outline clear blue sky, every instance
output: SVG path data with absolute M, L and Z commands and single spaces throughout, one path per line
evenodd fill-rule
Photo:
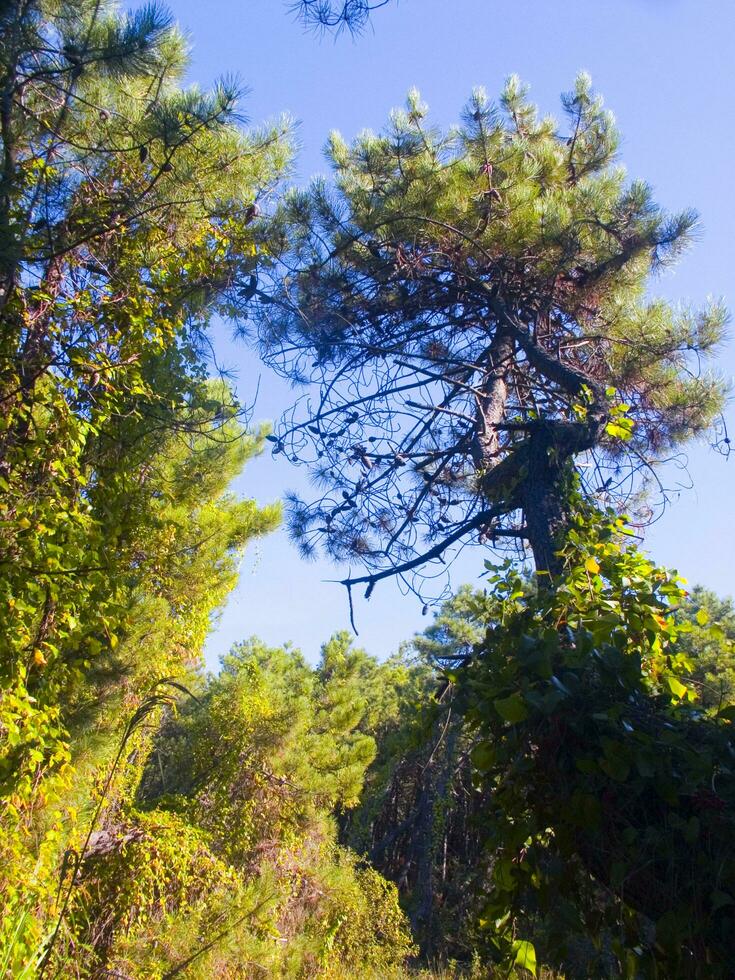
M 544 110 L 556 112 L 558 93 L 569 88 L 578 70 L 587 69 L 618 120 L 623 136 L 622 159 L 632 177 L 642 177 L 654 186 L 658 201 L 671 210 L 693 205 L 703 218 L 698 242 L 676 270 L 654 284 L 653 291 L 673 299 L 698 301 L 713 293 L 735 306 L 733 283 L 735 218 L 733 180 L 735 153 L 735 79 L 732 60 L 735 37 L 734 0 L 437 0 L 400 0 L 375 13 L 372 29 L 360 38 L 319 39 L 303 33 L 280 0 L 172 0 L 173 11 L 194 44 L 191 78 L 204 86 L 224 72 L 236 72 L 251 89 L 244 108 L 254 123 L 287 111 L 298 120 L 298 182 L 326 169 L 321 152 L 328 130 L 338 128 L 347 138 L 364 128 L 378 128 L 411 86 L 418 86 L 440 125 L 453 123 L 473 86 L 483 85 L 494 94 L 513 71 L 531 84 L 534 97 Z M 339 576 L 329 564 L 304 564 L 281 532 L 250 549 L 243 562 L 241 580 L 209 642 L 207 655 L 212 666 L 234 640 L 256 633 L 270 644 L 292 639 L 311 658 L 331 631 L 348 625 L 344 590 L 322 580 Z M 689 454 L 693 490 L 682 490 L 662 520 L 647 534 L 647 545 L 658 560 L 679 569 L 688 578 L 732 595 L 735 522 L 732 511 L 735 461 L 726 462 L 703 446 L 693 446 Z M 402 598 L 394 584 L 382 583 L 369 603 L 357 603 L 360 642 L 375 654 L 384 655 L 426 623 L 415 600 Z M 250 399 L 262 374 L 256 418 L 275 418 L 288 403 L 289 388 L 266 372 L 243 346 L 231 344 L 224 330 L 218 342 L 219 355 L 236 373 L 241 397 Z M 304 488 L 304 475 L 287 463 L 264 457 L 250 464 L 235 489 L 262 502 L 280 497 L 288 487 Z M 456 570 L 455 584 L 480 572 L 484 554 L 471 549 Z M 735 348 L 731 341 L 720 357 L 721 371 L 730 377 L 735 373 Z M 682 475 L 669 471 L 667 483 L 673 486 Z

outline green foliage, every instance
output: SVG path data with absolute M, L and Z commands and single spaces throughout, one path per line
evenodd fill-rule
M 394 889 L 337 844 L 332 812 L 355 806 L 376 747 L 369 730 L 394 709 L 377 684 L 377 666 L 340 636 L 328 644 L 317 672 L 291 651 L 267 651 L 255 641 L 235 649 L 219 679 L 204 683 L 197 669 L 210 620 L 235 582 L 238 558 L 248 541 L 276 526 L 280 509 L 232 499 L 226 489 L 246 461 L 261 450 L 268 429 L 245 431 L 243 413 L 226 384 L 208 380 L 208 327 L 214 315 L 237 321 L 248 311 L 266 249 L 258 208 L 289 160 L 284 124 L 247 135 L 237 124 L 237 90 L 225 81 L 208 92 L 181 88 L 187 51 L 168 14 L 154 6 L 124 15 L 108 0 L 50 4 L 33 1 L 3 6 L 0 39 L 0 87 L 3 97 L 0 185 L 0 492 L 0 730 L 3 746 L 0 762 L 0 965 L 3 975 L 97 976 L 108 970 L 130 976 L 243 976 L 259 970 L 274 976 L 392 976 L 412 950 Z M 169 694 L 184 682 L 200 693 L 175 710 Z
M 399 709 L 377 737 L 379 755 L 367 772 L 365 790 L 359 808 L 341 823 L 344 839 L 398 886 L 424 961 L 436 969 L 447 968 L 447 976 L 486 976 L 487 964 L 472 955 L 477 952 L 476 908 L 486 870 L 483 854 L 482 818 L 489 805 L 487 795 L 473 787 L 470 755 L 474 741 L 462 717 L 462 707 L 448 681 L 484 635 L 488 618 L 493 614 L 493 601 L 484 593 L 465 587 L 441 606 L 427 630 L 402 650 L 403 676 L 385 677 L 384 686 L 395 685 Z
M 539 116 L 516 79 L 509 80 L 496 107 L 474 92 L 457 129 L 434 131 L 416 92 L 383 133 L 329 141 L 336 182 L 289 195 L 274 222 L 260 222 L 259 207 L 289 162 L 285 123 L 248 135 L 237 124 L 237 88 L 223 80 L 207 92 L 182 87 L 187 51 L 168 14 L 154 5 L 124 15 L 110 0 L 10 1 L 0 19 L 0 974 L 38 976 L 401 978 L 415 953 L 408 917 L 424 954 L 468 975 L 536 976 L 549 967 L 575 977 L 729 977 L 735 893 L 732 858 L 733 607 L 658 568 L 627 541 L 625 524 L 584 503 L 599 487 L 574 478 L 575 458 L 593 452 L 613 495 L 622 465 L 653 464 L 662 451 L 706 427 L 723 400 L 720 380 L 690 371 L 690 358 L 715 350 L 727 316 L 719 304 L 697 313 L 646 298 L 648 275 L 680 252 L 695 219 L 689 212 L 669 218 L 615 164 L 618 133 L 585 76 L 562 101 L 567 131 Z M 296 650 L 247 641 L 234 647 L 217 678 L 203 678 L 198 664 L 211 619 L 236 581 L 237 561 L 248 541 L 276 526 L 280 509 L 235 500 L 226 488 L 266 441 L 312 462 L 326 492 L 313 508 L 293 501 L 291 526 L 307 554 L 321 536 L 333 556 L 364 560 L 368 587 L 397 568 L 404 575 L 466 537 L 528 540 L 536 561 L 538 588 L 509 564 L 490 571 L 490 591 L 460 590 L 408 654 L 378 663 L 338 632 L 313 669 Z M 208 329 L 214 316 L 239 324 L 256 305 L 268 357 L 297 382 L 322 381 L 321 410 L 277 435 L 244 427 L 244 412 L 225 383 L 208 378 Z M 370 3 L 301 5 L 324 22 L 366 16 Z M 261 289 L 264 266 L 273 274 L 273 296 Z
M 187 49 L 167 14 L 154 5 L 125 15 L 111 2 L 31 3 L 4 4 L 0 37 L 0 87 L 4 103 L 0 176 L 0 655 L 0 937 L 16 951 L 41 945 L 57 890 L 57 874 L 65 848 L 79 844 L 74 827 L 131 716 L 154 680 L 185 673 L 197 662 L 211 614 L 234 583 L 237 556 L 248 539 L 275 526 L 279 510 L 227 498 L 226 484 L 261 447 L 266 431 L 245 434 L 240 407 L 226 386 L 207 380 L 207 328 L 213 314 L 237 316 L 243 307 L 240 291 L 259 263 L 256 202 L 276 181 L 288 157 L 282 126 L 248 136 L 236 124 L 236 90 L 222 83 L 208 93 L 181 89 Z
M 684 598 L 678 613 L 679 619 L 690 627 L 679 638 L 679 646 L 686 651 L 692 662 L 691 678 L 696 687 L 701 703 L 716 712 L 735 701 L 735 610 L 731 599 L 721 599 L 709 590 L 697 586 Z
M 440 607 L 431 625 L 412 644 L 435 668 L 425 668 L 424 685 L 378 742 L 378 757 L 367 773 L 365 796 L 343 831 L 381 871 L 398 884 L 418 942 L 428 960 L 470 973 L 474 961 L 484 977 L 494 970 L 524 972 L 535 958 L 538 975 L 640 977 L 728 976 L 727 943 L 733 875 L 729 854 L 732 798 L 731 699 L 727 696 L 730 668 L 730 604 L 697 587 L 688 594 L 682 581 L 641 555 L 622 521 L 589 511 L 574 520 L 565 557 L 566 574 L 555 595 L 509 565 L 489 568 L 489 589 L 464 588 Z
M 471 655 L 474 647 L 482 640 L 484 633 L 484 624 L 488 618 L 488 601 L 486 595 L 468 585 L 463 585 L 451 598 L 444 602 L 435 614 L 431 624 L 424 632 L 413 639 L 412 646 L 428 662 L 449 667 L 466 659 Z
M 142 796 L 163 794 L 172 806 L 196 807 L 196 821 L 226 845 L 229 860 L 246 866 L 267 837 L 275 844 L 300 839 L 304 823 L 318 811 L 330 812 L 335 807 L 353 805 L 361 791 L 364 772 L 376 752 L 373 739 L 357 730 L 365 710 L 365 703 L 345 696 L 345 678 L 312 671 L 298 652 L 289 648 L 272 649 L 252 640 L 235 646 L 225 659 L 222 674 L 210 683 L 202 708 L 196 705 L 172 720 L 156 747 L 156 764 L 150 767 L 147 778 L 153 782 Z M 341 640 L 339 636 L 326 645 L 327 651 Z
M 517 573 L 508 568 L 490 573 L 496 604 L 486 637 L 472 662 L 459 673 L 459 692 L 466 702 L 465 718 L 478 739 L 473 753 L 477 785 L 490 791 L 490 808 L 484 823 L 490 854 L 490 886 L 481 915 L 488 953 L 511 965 L 517 954 L 517 936 L 535 940 L 542 960 L 563 969 L 566 976 L 719 977 L 729 976 L 734 870 L 729 843 L 735 799 L 730 715 L 723 709 L 714 718 L 703 710 L 691 674 L 693 664 L 686 648 L 691 627 L 676 610 L 687 597 L 678 578 L 655 565 L 631 544 L 623 521 L 587 512 L 570 528 L 565 556 L 566 575 L 556 588 L 529 595 Z
M 261 437 L 248 438 L 234 418 L 215 432 L 207 424 L 190 436 L 164 440 L 160 457 L 150 457 L 148 527 L 144 547 L 154 566 L 117 579 L 118 617 L 114 644 L 104 645 L 104 635 L 91 633 L 97 645 L 75 672 L 61 675 L 57 666 L 57 692 L 64 692 L 63 717 L 56 735 L 64 749 L 65 768 L 52 769 L 52 760 L 37 760 L 30 800 L 24 801 L 22 783 L 6 798 L 2 839 L 4 900 L 9 922 L 16 910 L 31 906 L 35 912 L 26 919 L 30 943 L 53 911 L 58 889 L 58 862 L 66 846 L 80 847 L 88 818 L 77 820 L 92 798 L 104 793 L 100 781 L 114 754 L 127 719 L 153 683 L 162 677 L 191 673 L 199 659 L 211 612 L 220 605 L 235 582 L 237 557 L 248 540 L 275 525 L 279 508 L 260 510 L 251 502 L 236 501 L 223 491 L 244 460 L 259 449 Z M 197 499 L 188 480 L 182 493 L 177 470 L 195 463 L 201 475 Z M 27 745 L 21 742 L 14 758 L 6 755 L 9 777 L 18 779 Z M 95 619 L 99 610 L 84 608 L 85 592 L 71 596 L 78 605 L 80 623 Z M 123 773 L 115 780 L 113 796 L 123 792 L 130 779 Z M 37 722 L 33 714 L 20 734 L 28 740 Z
M 350 661 L 379 669 L 362 651 L 350 651 L 345 636 L 338 634 L 324 647 L 323 666 L 314 670 L 291 648 L 270 649 L 255 641 L 237 645 L 225 659 L 224 670 L 165 718 L 155 738 L 139 745 L 142 759 L 89 841 L 55 955 L 56 965 L 72 955 L 83 977 L 104 969 L 147 978 L 170 976 L 177 970 L 189 976 L 241 976 L 260 969 L 270 976 L 344 978 L 358 974 L 378 979 L 398 975 L 413 949 L 394 886 L 337 844 L 332 808 L 352 805 L 374 751 L 373 739 L 357 731 L 365 716 L 364 704 L 346 716 L 343 692 L 350 675 L 343 666 Z
M 654 201 L 649 186 L 629 179 L 616 160 L 620 140 L 612 116 L 583 74 L 562 100 L 562 118 L 541 117 L 518 78 L 510 77 L 495 104 L 477 89 L 462 111 L 460 124 L 443 132 L 431 124 L 427 109 L 415 90 L 380 132 L 363 131 L 350 144 L 334 132 L 327 146 L 334 177 L 289 193 L 279 210 L 272 240 L 278 259 L 270 297 L 255 306 L 265 355 L 277 370 L 297 383 L 320 385 L 320 399 L 302 400 L 276 431 L 273 451 L 310 465 L 320 491 L 313 500 L 290 500 L 290 529 L 307 556 L 320 544 L 334 559 L 362 562 L 367 571 L 350 582 L 371 588 L 387 574 L 415 575 L 459 542 L 529 542 L 538 569 L 559 572 L 556 537 L 564 526 L 563 503 L 575 463 L 584 494 L 618 500 L 643 483 L 671 447 L 707 428 L 723 404 L 725 384 L 692 360 L 692 354 L 712 355 L 723 335 L 727 314 L 718 302 L 696 311 L 649 298 L 649 278 L 680 255 L 696 220 L 692 212 L 668 216 Z
M 405 760 L 410 759 L 409 767 L 416 763 L 415 754 L 424 744 L 429 717 L 432 713 L 431 702 L 435 681 L 433 669 L 422 659 L 412 656 L 408 647 L 379 664 L 371 658 L 362 658 L 358 689 L 369 705 L 360 727 L 376 742 L 375 758 L 366 770 L 364 791 L 356 808 L 341 815 L 340 823 L 343 839 L 359 853 L 363 854 L 386 873 L 389 869 L 382 853 L 378 854 L 383 822 L 382 813 L 392 796 L 396 779 L 408 779 Z M 397 821 L 401 818 L 394 812 L 391 817 Z

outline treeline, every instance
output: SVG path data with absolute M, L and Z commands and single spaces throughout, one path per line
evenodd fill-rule
M 12 0 L 0 13 L 0 975 L 12 977 L 403 977 L 407 975 L 724 978 L 730 976 L 735 893 L 733 858 L 733 608 L 658 567 L 639 550 L 622 512 L 653 489 L 657 459 L 716 421 L 726 393 L 720 379 L 693 369 L 721 340 L 727 313 L 718 305 L 686 312 L 645 298 L 649 275 L 681 251 L 695 216 L 663 214 L 643 184 L 628 184 L 615 162 L 618 140 L 612 119 L 584 76 L 562 101 L 567 132 L 539 116 L 514 78 L 496 105 L 476 91 L 455 130 L 433 129 L 417 92 L 382 134 L 329 143 L 335 182 L 283 193 L 291 152 L 287 122 L 246 132 L 239 123 L 237 89 L 225 80 L 208 92 L 182 87 L 187 48 L 169 16 L 153 6 L 123 16 L 111 2 Z M 236 644 L 216 677 L 205 676 L 200 658 L 212 618 L 236 582 L 238 561 L 248 543 L 278 525 L 282 508 L 232 498 L 230 481 L 265 445 L 311 467 L 322 493 L 315 501 L 288 500 L 288 524 L 301 549 L 364 565 L 364 573 L 345 580 L 349 598 L 395 574 L 416 593 L 458 543 L 478 542 L 494 550 L 482 591 L 462 590 L 442 607 L 428 631 L 380 662 L 337 633 L 310 667 L 295 649 Z M 321 387 L 276 429 L 248 427 L 249 414 L 214 368 L 210 328 L 214 317 L 257 336 L 264 359 L 293 381 Z M 304 5 L 327 21 L 340 6 Z M 343 8 L 362 17 L 371 4 Z

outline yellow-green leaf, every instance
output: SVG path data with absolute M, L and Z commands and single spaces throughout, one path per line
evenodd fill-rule
M 513 950 L 515 954 L 514 966 L 520 967 L 527 970 L 535 977 L 537 974 L 537 964 L 535 948 L 531 942 L 522 940 L 518 940 L 513 945 Z
M 688 690 L 687 687 L 672 675 L 665 675 L 665 681 L 671 693 L 677 698 L 681 699 L 686 695 Z

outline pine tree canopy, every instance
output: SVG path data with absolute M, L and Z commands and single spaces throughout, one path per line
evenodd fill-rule
M 306 25 L 320 29 L 340 31 L 346 29 L 352 32 L 358 32 L 365 27 L 373 10 L 386 6 L 392 0 L 338 0 L 337 4 L 330 0 L 293 0 L 292 8 Z
M 416 91 L 380 134 L 362 133 L 350 146 L 334 133 L 327 146 L 335 178 L 292 193 L 281 210 L 276 241 L 280 260 L 272 294 L 256 310 L 265 355 L 277 371 L 309 388 L 276 433 L 274 450 L 309 466 L 322 491 L 315 501 L 291 500 L 291 530 L 307 555 L 321 543 L 334 559 L 362 561 L 368 592 L 386 574 L 412 575 L 430 561 L 443 562 L 451 546 L 464 540 L 529 542 L 539 571 L 556 571 L 555 536 L 564 522 L 561 502 L 575 467 L 586 495 L 617 503 L 631 500 L 674 446 L 707 428 L 723 402 L 723 384 L 700 365 L 721 339 L 727 314 L 716 301 L 700 310 L 675 307 L 646 293 L 651 275 L 678 258 L 697 219 L 691 211 L 669 216 L 654 203 L 649 186 L 629 179 L 616 161 L 619 139 L 613 119 L 583 74 L 562 101 L 563 123 L 539 115 L 517 78 L 510 78 L 497 105 L 475 90 L 457 126 L 444 133 L 432 126 Z

